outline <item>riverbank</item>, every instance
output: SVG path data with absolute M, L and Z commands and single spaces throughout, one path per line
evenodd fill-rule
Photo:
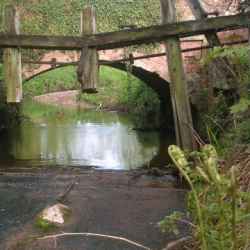
M 63 91 L 50 93 L 37 96 L 33 97 L 32 99 L 37 102 L 40 103 L 48 105 L 53 105 L 59 107 L 68 108 L 72 108 L 91 109 L 96 109 L 96 106 L 87 102 L 83 100 L 79 101 L 78 99 L 79 91 L 77 90 L 70 90 L 66 91 Z
M 121 105 L 109 103 L 106 102 L 105 104 L 99 103 L 94 103 L 90 101 L 84 100 L 84 98 L 79 98 L 80 93 L 80 90 L 67 90 L 65 91 L 59 91 L 45 94 L 33 97 L 32 99 L 36 102 L 47 105 L 50 105 L 62 108 L 69 109 L 81 109 L 82 111 L 86 110 L 90 110 L 101 111 L 101 110 L 108 111 L 115 111 L 121 113 L 125 112 L 126 113 L 128 112 L 127 108 Z
M 174 235 L 160 233 L 157 223 L 165 216 L 174 211 L 185 211 L 185 203 L 186 191 L 175 187 L 179 184 L 173 176 L 154 177 L 146 175 L 139 171 L 98 171 L 92 170 L 72 169 L 50 169 L 28 170 L 13 172 L 0 172 L 0 205 L 1 209 L 0 214 L 1 225 L 0 230 L 0 248 L 7 250 L 27 250 L 54 249 L 55 240 L 36 241 L 37 238 L 46 234 L 53 234 L 64 231 L 74 233 L 84 232 L 113 235 L 127 238 L 140 243 L 152 249 L 160 250 L 169 242 L 175 239 Z M 64 202 L 70 208 L 72 212 L 66 224 L 55 229 L 48 233 L 44 233 L 34 226 L 35 219 L 41 210 L 58 202 L 57 200 L 73 183 L 73 185 Z M 57 240 L 57 249 L 62 250 L 77 249 L 100 250 L 106 249 L 111 250 L 135 250 L 140 249 L 118 241 L 96 238 L 67 237 Z M 181 235 L 187 235 L 186 227 L 182 227 Z

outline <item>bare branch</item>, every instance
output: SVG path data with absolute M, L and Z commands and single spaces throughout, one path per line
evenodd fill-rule
M 168 244 L 166 248 L 162 250 L 169 250 L 176 249 L 178 247 L 183 247 L 183 244 L 191 240 L 193 238 L 190 236 L 186 236 L 188 237 L 184 237 L 178 240 L 172 242 Z
M 147 250 L 153 250 L 148 247 L 144 246 L 143 245 L 125 238 L 123 237 L 114 236 L 108 235 L 99 234 L 91 233 L 62 233 L 60 234 L 50 235 L 39 238 L 37 239 L 40 240 L 53 239 L 70 236 L 77 236 L 94 237 L 99 237 L 116 240 L 122 241 L 130 244 L 141 248 Z

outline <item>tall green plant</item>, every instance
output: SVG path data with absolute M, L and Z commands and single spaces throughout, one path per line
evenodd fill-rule
M 249 242 L 250 233 L 249 229 L 250 217 L 250 194 L 246 192 L 241 191 L 237 183 L 236 170 L 233 166 L 228 173 L 219 173 L 219 168 L 217 152 L 213 146 L 209 145 L 205 145 L 200 152 L 191 153 L 187 158 L 182 150 L 176 146 L 169 146 L 169 154 L 178 169 L 190 186 L 191 190 L 188 196 L 188 205 L 190 218 L 192 221 L 194 236 L 201 250 L 232 250 L 247 249 L 250 247 Z M 173 216 L 167 216 L 159 225 L 165 230 L 173 222 Z M 178 218 L 177 221 L 185 221 Z M 176 219 L 176 214 L 173 215 Z

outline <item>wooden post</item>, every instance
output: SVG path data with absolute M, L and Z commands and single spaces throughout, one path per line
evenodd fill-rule
M 81 88 L 82 92 L 89 93 L 96 93 L 97 91 L 98 77 L 98 55 L 97 50 L 92 48 L 85 47 L 82 49 L 80 61 L 78 66 L 77 73 L 78 79 L 81 85 Z M 94 7 L 90 6 L 84 8 L 81 18 L 81 32 L 83 36 L 95 34 L 96 32 L 96 19 Z
M 21 53 L 20 49 L 16 48 L 8 48 L 4 50 L 3 56 L 4 78 L 4 84 L 6 89 L 7 95 L 7 103 L 19 103 L 22 98 L 22 80 L 21 57 Z M 20 34 L 19 14 L 14 6 L 7 6 L 5 10 L 5 32 L 8 34 Z
M 203 8 L 200 2 L 200 0 L 187 0 L 189 6 L 192 11 L 193 14 L 197 20 L 207 19 L 207 14 Z M 206 32 L 205 35 L 209 45 L 214 46 L 218 46 L 220 45 L 220 41 L 216 33 L 217 32 Z
M 175 124 L 175 128 L 177 143 L 182 149 L 192 150 L 196 147 L 193 138 L 193 125 L 190 105 L 185 77 L 182 56 L 179 39 L 177 37 L 173 37 L 166 40 L 166 47 L 168 59 L 168 65 L 170 77 L 171 84 L 170 84 L 172 103 L 174 115 Z M 164 24 L 176 22 L 176 14 L 175 1 L 169 0 L 161 0 L 161 5 L 162 21 Z

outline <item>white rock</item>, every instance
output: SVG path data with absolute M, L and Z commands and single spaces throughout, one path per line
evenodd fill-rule
M 65 215 L 70 211 L 69 207 L 66 206 L 62 204 L 58 203 L 59 204 L 56 204 L 43 210 L 40 217 L 43 219 L 48 221 L 52 223 L 63 224 L 64 224 L 65 220 Z

